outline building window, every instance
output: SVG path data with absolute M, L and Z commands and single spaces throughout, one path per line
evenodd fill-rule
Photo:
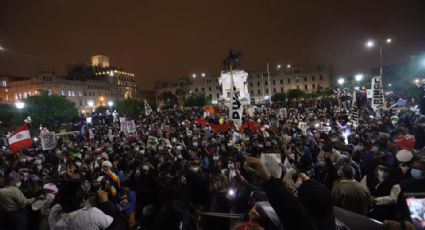
M 212 99 L 212 94 L 209 94 L 209 98 Z
M 323 80 L 323 76 L 321 74 L 319 77 L 320 82 L 321 81 Z
M 257 82 L 257 86 L 260 86 L 260 82 Z
M 251 81 L 250 83 L 250 87 L 253 87 L 253 83 Z
M 315 81 L 315 76 L 313 74 L 312 79 L 312 81 Z
M 220 96 L 220 94 L 217 94 L 217 98 L 221 97 Z
M 266 90 L 266 94 L 269 94 L 269 90 L 267 88 Z
M 274 86 L 276 84 L 275 80 L 273 80 L 272 83 Z
M 304 79 L 304 81 L 307 81 L 307 76 L 305 76 Z
M 265 85 L 267 86 L 268 85 L 268 81 L 265 81 Z
M 63 90 L 61 90 L 61 96 L 65 96 L 65 91 Z
M 210 86 L 209 89 L 210 92 L 212 90 Z
M 284 90 L 283 91 L 283 87 L 282 88 L 281 86 L 280 91 L 282 94 Z
M 299 89 L 299 85 L 297 85 L 296 88 Z
M 254 91 L 252 89 L 250 93 L 253 97 L 254 95 Z
M 300 82 L 299 81 L 298 77 L 297 79 L 296 77 L 296 83 Z
M 273 93 L 276 93 L 276 88 L 273 88 Z
M 280 84 L 283 84 L 283 79 L 281 79 L 280 82 Z
M 314 91 L 315 87 L 315 84 L 312 84 L 312 88 Z
M 258 95 L 260 95 L 261 94 L 261 90 L 259 88 L 258 90 Z
M 308 85 L 306 85 L 304 86 L 305 90 L 308 90 Z
M 292 83 L 291 82 L 291 81 L 288 77 L 288 84 Z
M 203 93 L 205 90 L 203 87 L 202 89 L 201 89 Z

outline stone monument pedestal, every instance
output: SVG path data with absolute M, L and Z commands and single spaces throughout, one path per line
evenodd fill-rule
M 219 80 L 219 82 L 222 87 L 222 99 L 224 100 L 225 104 L 229 103 L 231 99 L 231 75 L 233 78 L 233 80 L 236 91 L 238 93 L 241 104 L 245 105 L 249 105 L 250 103 L 250 95 L 248 89 L 248 84 L 247 80 L 248 76 L 248 73 L 242 70 L 234 70 L 230 71 L 222 71 Z

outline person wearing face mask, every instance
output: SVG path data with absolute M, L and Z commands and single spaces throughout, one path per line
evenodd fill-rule
M 368 188 L 354 179 L 355 171 L 350 164 L 347 164 L 342 167 L 341 171 L 341 175 L 342 179 L 333 187 L 332 192 L 333 201 L 335 206 L 366 216 L 367 212 L 367 208 L 369 203 L 370 197 L 370 193 Z
M 396 206 L 397 200 L 401 190 L 400 186 L 391 174 L 391 169 L 383 164 L 379 164 L 376 168 L 374 172 L 364 176 L 361 182 L 363 185 L 367 186 L 371 193 L 372 199 L 372 209 L 370 209 L 368 216 L 377 220 L 382 221 L 386 219 L 394 219 L 395 217 Z
M 84 191 L 79 182 L 67 182 L 60 188 L 58 195 L 58 201 L 60 202 L 52 207 L 48 218 L 50 230 L 61 230 L 65 229 L 72 230 L 77 230 L 81 229 L 92 230 L 107 229 L 113 222 L 113 217 L 107 215 L 99 209 L 95 207 L 86 208 L 86 203 L 87 195 Z M 104 197 L 106 197 L 105 193 Z
M 33 203 L 36 199 L 34 198 L 27 199 L 18 187 L 20 187 L 20 182 L 17 175 L 9 175 L 6 181 L 6 187 L 4 181 L 0 181 L 0 223 L 2 229 L 11 230 L 23 230 L 27 229 L 28 219 L 28 215 L 27 211 L 26 206 Z
M 398 201 L 398 206 L 399 206 L 402 217 L 409 220 L 410 218 L 410 213 L 405 201 L 404 196 L 404 194 L 409 193 L 421 193 L 425 191 L 425 159 L 420 159 L 415 161 L 412 165 L 410 172 L 411 177 L 405 180 L 400 184 L 401 190 Z

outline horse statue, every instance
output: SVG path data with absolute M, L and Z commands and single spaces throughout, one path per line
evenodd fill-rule
M 242 52 L 233 53 L 233 52 L 231 49 L 229 52 L 229 56 L 225 58 L 223 62 L 224 70 L 229 71 L 230 71 L 231 68 L 229 67 L 236 68 L 240 66 L 240 57 L 242 56 Z

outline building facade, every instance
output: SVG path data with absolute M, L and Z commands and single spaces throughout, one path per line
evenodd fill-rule
M 68 75 L 61 77 L 51 73 L 43 73 L 34 78 L 11 77 L 9 76 L 0 77 L 0 98 L 2 103 L 14 103 L 25 99 L 28 97 L 46 92 L 49 95 L 57 95 L 65 97 L 74 103 L 76 107 L 83 113 L 88 112 L 99 106 L 112 106 L 117 102 L 126 98 L 131 98 L 136 97 L 136 92 L 135 75 L 125 71 L 120 68 L 109 66 L 109 58 L 106 66 L 104 58 L 101 66 L 96 66 L 88 64 L 82 64 L 74 65 L 68 68 Z
M 270 72 L 270 76 L 268 70 L 249 72 L 247 82 L 248 91 L 249 91 L 252 104 L 260 104 L 269 101 L 274 94 L 281 93 L 285 93 L 291 89 L 299 89 L 307 93 L 318 92 L 316 91 L 328 89 L 332 87 L 333 72 L 331 67 L 325 66 L 320 66 L 309 70 L 305 70 L 298 68 L 286 69 L 282 69 Z M 202 93 L 211 98 L 212 103 L 216 103 L 222 99 L 222 87 L 219 82 L 219 76 L 211 77 L 206 76 L 180 80 L 176 82 L 156 82 L 155 89 L 156 101 L 157 105 L 161 105 L 160 95 L 165 91 L 168 91 L 174 94 L 179 91 L 187 92 L 187 94 L 194 93 Z M 184 85 L 180 83 L 184 81 Z

